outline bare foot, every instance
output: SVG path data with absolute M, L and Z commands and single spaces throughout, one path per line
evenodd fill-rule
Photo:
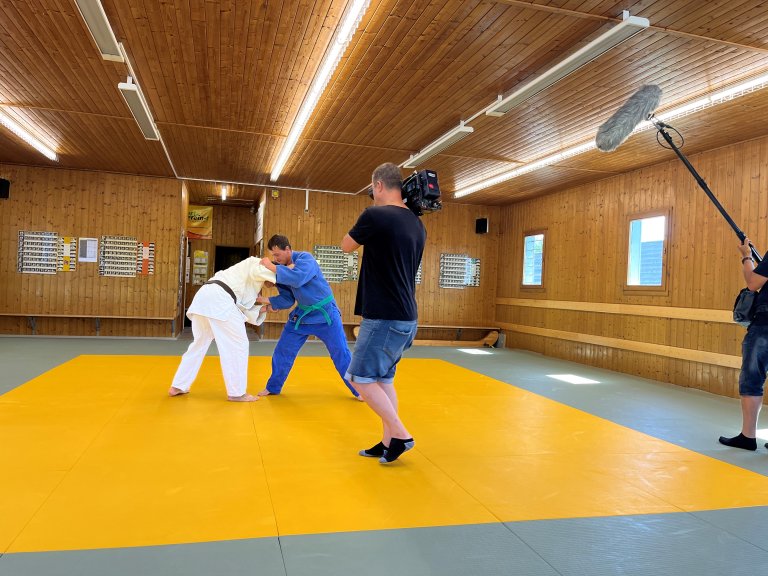
M 184 391 L 178 388 L 171 386 L 168 392 L 168 395 L 172 397 L 174 396 L 183 395 L 188 393 L 188 391 Z
M 257 396 L 262 397 L 267 396 L 272 394 L 266 388 L 257 393 Z
M 235 397 L 231 396 L 228 396 L 228 400 L 234 402 L 254 402 L 258 400 L 258 396 L 254 396 L 249 394 L 243 394 L 245 395 Z

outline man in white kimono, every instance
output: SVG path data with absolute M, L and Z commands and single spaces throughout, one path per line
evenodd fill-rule
M 233 266 L 218 272 L 202 286 L 195 296 L 187 314 L 191 321 L 194 340 L 182 357 L 169 391 L 170 397 L 188 393 L 211 343 L 215 338 L 219 354 L 222 371 L 229 401 L 250 402 L 258 400 L 257 396 L 247 394 L 247 372 L 249 353 L 249 343 L 245 327 L 245 321 L 258 325 L 262 323 L 266 314 L 261 312 L 261 306 L 255 303 L 264 282 L 276 282 L 275 274 L 261 264 L 259 258 L 250 257 Z

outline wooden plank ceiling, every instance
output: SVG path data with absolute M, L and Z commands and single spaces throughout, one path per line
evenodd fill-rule
M 446 201 L 457 187 L 593 138 L 596 128 L 641 85 L 654 82 L 664 90 L 661 110 L 760 72 L 768 72 L 768 13 L 763 2 L 752 0 L 534 0 L 371 0 L 371 5 L 276 185 L 356 193 L 369 183 L 371 169 L 383 161 L 402 162 L 431 141 L 564 57 L 615 23 L 623 9 L 650 20 L 652 27 L 498 119 L 482 115 L 472 122 L 475 132 L 424 165 L 437 170 Z M 129 75 L 126 65 L 102 60 L 73 0 L 10 0 L 0 3 L 0 109 L 33 127 L 59 151 L 60 160 L 53 164 L 0 127 L 0 162 L 163 176 L 269 185 L 270 171 L 347 3 L 343 0 L 101 0 L 116 36 L 124 44 L 164 142 L 145 141 L 115 86 Z M 551 192 L 674 157 L 656 145 L 650 132 L 635 136 L 615 154 L 588 153 L 466 197 L 461 202 L 503 204 Z M 691 153 L 767 134 L 768 88 L 723 105 L 696 113 L 674 123 L 686 135 L 686 152 Z M 232 188 L 231 196 L 257 198 L 262 189 Z M 207 195 L 216 186 L 197 185 L 189 189 Z

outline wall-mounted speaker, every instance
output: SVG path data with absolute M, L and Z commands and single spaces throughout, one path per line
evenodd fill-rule
M 0 199 L 8 199 L 10 191 L 10 181 L 5 179 L 0 179 Z
M 488 233 L 488 218 L 477 218 L 476 221 L 476 231 L 475 229 L 476 234 L 483 234 Z

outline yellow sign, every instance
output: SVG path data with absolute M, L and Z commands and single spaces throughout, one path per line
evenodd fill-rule
M 212 221 L 213 207 L 199 206 L 190 205 L 188 209 L 187 231 L 189 239 L 212 239 Z
M 71 255 L 71 245 L 72 237 L 63 237 L 63 267 L 62 271 L 74 271 L 74 264 L 73 259 Z

